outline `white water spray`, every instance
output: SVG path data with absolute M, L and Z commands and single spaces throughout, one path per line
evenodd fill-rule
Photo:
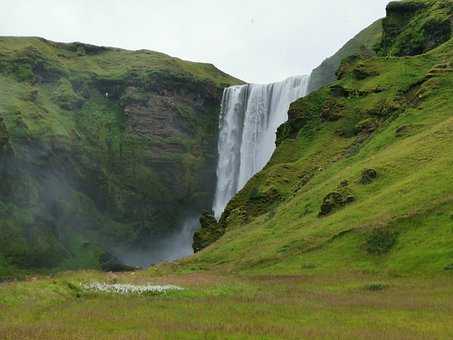
M 276 133 L 279 126 L 288 120 L 288 108 L 292 102 L 306 95 L 309 80 L 309 76 L 296 76 L 281 82 L 263 85 L 252 84 L 229 87 L 224 92 L 220 117 L 220 131 L 218 143 L 218 149 L 219 157 L 217 169 L 217 185 L 213 208 L 215 217 L 219 219 L 226 206 L 236 193 L 242 189 L 250 178 L 263 169 L 270 159 L 275 149 Z

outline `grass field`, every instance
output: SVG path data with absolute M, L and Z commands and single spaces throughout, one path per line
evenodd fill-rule
M 86 272 L 60 274 L 53 278 L 39 278 L 32 282 L 8 283 L 0 285 L 0 339 L 228 339 L 301 339 L 305 338 L 342 339 L 447 339 L 453 337 L 453 280 L 448 276 L 433 278 L 404 278 L 345 273 L 337 273 L 333 275 L 228 275 L 212 273 L 190 273 L 178 275 L 164 275 L 151 271 L 117 275 Z M 184 291 L 168 293 L 160 296 L 117 296 L 109 294 L 93 294 L 79 289 L 80 283 L 90 281 L 141 283 L 171 283 L 185 287 Z

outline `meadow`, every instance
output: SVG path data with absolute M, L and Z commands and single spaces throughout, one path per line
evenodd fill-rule
M 103 274 L 96 272 L 79 272 L 59 274 L 53 277 L 37 277 L 28 282 L 3 283 L 0 287 L 0 338 L 5 339 L 225 339 L 300 339 L 307 338 L 342 339 L 445 339 L 453 337 L 453 282 L 449 276 L 440 276 L 436 278 L 412 278 L 381 276 L 345 272 L 332 275 L 281 275 L 221 274 L 213 272 L 174 274 L 164 274 L 169 270 L 168 265 L 160 269 L 124 274 Z M 130 296 L 96 293 L 82 290 L 80 282 L 142 283 L 175 284 L 186 289 L 159 295 Z

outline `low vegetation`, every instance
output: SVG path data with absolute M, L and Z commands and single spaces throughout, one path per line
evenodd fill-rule
M 0 338 L 5 339 L 145 339 L 298 339 L 303 338 L 344 339 L 356 338 L 367 339 L 383 338 L 390 339 L 402 339 L 451 338 L 453 334 L 453 285 L 450 277 L 432 279 L 412 278 L 380 278 L 375 275 L 360 274 L 312 275 L 267 275 L 251 276 L 205 273 L 170 275 L 152 270 L 133 274 L 110 275 L 88 272 L 60 274 L 52 278 L 39 278 L 31 282 L 4 284 L 0 286 Z M 135 295 L 121 295 L 79 291 L 79 283 L 104 280 L 112 284 L 131 283 L 136 285 L 173 283 L 185 288 L 163 294 Z

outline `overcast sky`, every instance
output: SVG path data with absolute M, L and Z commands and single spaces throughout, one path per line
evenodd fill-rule
M 385 16 L 385 7 L 389 0 L 238 0 L 219 1 L 214 0 L 40 0 L 1 0 L 0 23 L 0 35 L 40 36 L 51 40 L 64 42 L 77 41 L 129 49 L 146 49 L 159 51 L 188 60 L 209 62 L 226 72 L 248 82 L 266 82 L 277 81 L 292 75 L 308 73 L 326 57 L 332 54 L 357 33 L 377 19 Z

